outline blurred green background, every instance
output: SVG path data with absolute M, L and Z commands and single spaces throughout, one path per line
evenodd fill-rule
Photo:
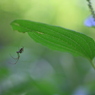
M 75 57 L 69 53 L 56 51 L 51 50 L 44 46 L 33 41 L 27 34 L 28 33 L 20 33 L 12 30 L 10 24 L 13 20 L 18 19 L 25 19 L 34 21 L 41 22 L 53 25 L 61 26 L 65 28 L 71 29 L 80 32 L 82 32 L 87 35 L 95 39 L 95 29 L 93 28 L 86 27 L 84 24 L 84 20 L 90 15 L 90 12 L 88 8 L 86 0 L 0 0 L 0 95 L 95 95 L 95 71 L 92 67 L 90 63 L 87 59 L 80 57 Z M 22 47 L 24 47 L 24 50 L 20 57 L 19 61 L 15 64 L 13 64 L 17 61 L 10 56 L 17 57 L 16 51 L 17 51 Z

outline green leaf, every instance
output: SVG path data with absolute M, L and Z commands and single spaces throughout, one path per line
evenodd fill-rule
M 89 37 L 84 34 L 76 32 L 72 30 L 67 29 L 57 26 L 50 25 L 36 22 L 25 20 L 14 20 L 11 24 L 13 29 L 23 33 L 26 32 L 27 32 L 32 39 L 37 42 L 45 46 L 46 46 L 51 49 L 60 51 L 64 51 L 72 53 L 72 54 L 82 56 L 88 58 L 91 62 L 95 55 L 95 43 L 93 39 Z

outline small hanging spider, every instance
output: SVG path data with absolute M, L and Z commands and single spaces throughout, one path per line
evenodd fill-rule
M 23 47 L 19 49 L 20 50 L 16 52 L 18 57 L 16 58 L 15 58 L 11 56 L 13 59 L 17 59 L 15 63 L 14 63 L 15 65 L 18 61 L 20 57 L 20 54 L 23 52 L 24 48 Z

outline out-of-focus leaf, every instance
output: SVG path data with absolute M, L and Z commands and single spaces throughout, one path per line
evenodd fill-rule
M 53 95 L 59 92 L 56 86 L 51 83 L 48 82 L 47 84 L 47 81 L 39 83 L 31 78 L 31 80 L 29 77 L 29 80 L 23 82 L 17 85 L 15 85 L 12 87 L 2 92 L 2 95 L 23 95 L 21 94 L 30 95 Z
M 43 45 L 44 45 L 54 50 L 63 51 L 69 52 L 75 55 L 77 55 L 82 56 L 88 58 L 91 62 L 95 55 L 95 43 L 93 39 L 89 37 L 84 34 L 76 32 L 72 30 L 66 29 L 61 27 L 55 26 L 50 25 L 36 22 L 25 20 L 14 20 L 11 24 L 11 25 L 13 29 L 23 33 L 26 32 L 30 35 L 29 36 L 37 42 L 42 44 Z
M 9 75 L 9 70 L 6 68 L 2 67 L 1 69 L 0 67 L 0 80 L 1 80 Z

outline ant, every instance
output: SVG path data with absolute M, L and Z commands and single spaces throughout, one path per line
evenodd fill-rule
M 16 52 L 18 57 L 16 58 L 14 58 L 11 56 L 13 59 L 17 59 L 15 63 L 15 65 L 18 61 L 20 57 L 20 54 L 23 52 L 24 48 L 23 47 L 19 49 L 20 50 Z

